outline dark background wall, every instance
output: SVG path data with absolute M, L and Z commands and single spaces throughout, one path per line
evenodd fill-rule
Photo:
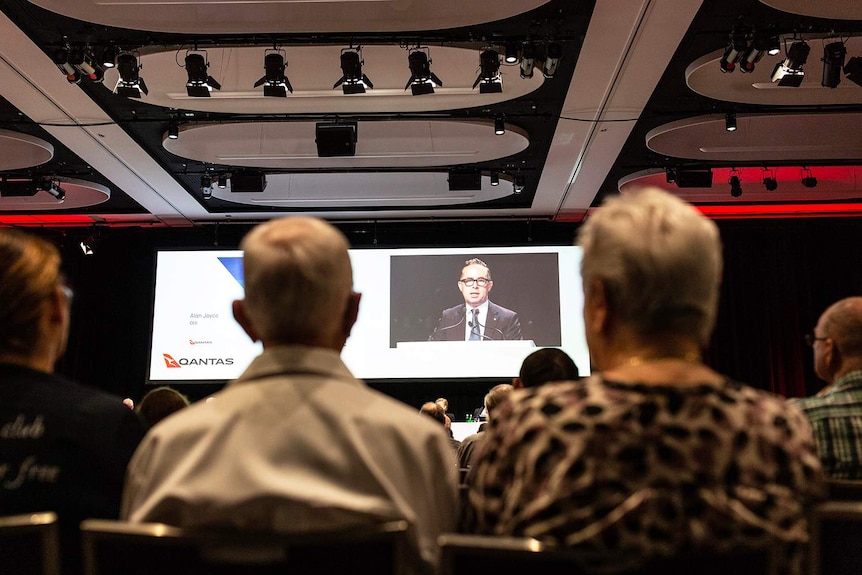
M 731 221 L 719 222 L 725 248 L 725 271 L 717 325 L 705 358 L 711 366 L 735 378 L 761 388 L 792 396 L 814 392 L 818 385 L 812 371 L 810 351 L 802 343 L 803 334 L 810 331 L 822 310 L 835 300 L 852 295 L 862 295 L 862 219 L 834 219 Z M 158 248 L 235 248 L 249 226 L 235 225 L 187 229 L 162 229 L 118 228 L 102 230 L 94 256 L 83 256 L 76 244 L 90 230 L 43 231 L 62 247 L 68 275 L 76 293 L 73 303 L 73 326 L 69 349 L 58 370 L 76 379 L 137 400 L 145 391 L 154 272 L 154 253 Z M 563 245 L 571 243 L 577 226 L 544 222 L 496 221 L 488 222 L 373 223 L 340 225 L 354 247 L 448 247 L 529 245 Z M 486 390 L 503 380 L 403 381 L 368 382 L 374 387 L 418 408 L 421 403 L 442 396 L 450 399 L 450 410 L 459 418 L 479 405 Z M 195 400 L 219 389 L 218 385 L 187 384 L 180 388 Z

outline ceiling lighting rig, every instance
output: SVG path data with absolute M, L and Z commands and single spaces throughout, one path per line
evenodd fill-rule
M 44 191 L 51 195 L 60 203 L 64 201 L 66 196 L 66 192 L 61 186 L 60 180 L 55 178 L 16 179 L 11 180 L 3 176 L 0 180 L 0 197 L 34 197 L 38 191 Z
M 65 75 L 68 82 L 74 84 L 78 84 L 84 78 L 96 83 L 102 82 L 104 78 L 104 72 L 101 65 L 97 64 L 91 50 L 87 48 L 69 46 L 55 50 L 52 59 L 60 71 Z
M 821 84 L 824 87 L 835 88 L 840 84 L 841 78 L 841 71 L 844 66 L 847 49 L 843 41 L 835 41 L 824 46 L 824 52 L 822 60 L 823 64 L 823 72 Z
M 288 64 L 285 58 L 285 52 L 281 49 L 274 48 L 265 52 L 264 63 L 265 75 L 254 84 L 255 89 L 263 84 L 265 97 L 286 97 L 287 92 L 293 93 L 293 89 L 285 73 Z
M 773 82 L 778 82 L 779 86 L 799 87 L 804 79 L 804 73 L 803 68 L 807 60 L 810 50 L 810 46 L 803 40 L 798 40 L 793 42 L 787 51 L 785 59 L 776 65 L 771 77 Z
M 443 86 L 442 81 L 429 69 L 432 62 L 430 58 L 430 50 L 426 47 L 417 47 L 409 51 L 408 58 L 408 65 L 411 72 L 411 76 L 405 87 L 405 91 L 409 86 L 414 96 L 429 94 L 433 94 L 435 84 L 439 87 Z
M 366 88 L 373 89 L 373 84 L 368 77 L 364 74 L 362 69 L 364 62 L 361 52 L 361 47 L 353 47 L 342 49 L 340 59 L 340 64 L 343 74 L 341 78 L 333 85 L 333 90 L 341 86 L 342 90 L 345 95 L 366 93 Z
M 185 67 L 188 77 L 186 85 L 187 95 L 190 97 L 210 97 L 211 90 L 220 90 L 221 86 L 212 76 L 208 75 L 209 64 L 206 51 L 188 51 L 185 57 Z

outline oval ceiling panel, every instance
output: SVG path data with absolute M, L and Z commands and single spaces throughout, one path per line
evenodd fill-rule
M 0 149 L 2 153 L 0 157 L 0 171 L 4 171 L 34 167 L 53 159 L 54 149 L 52 144 L 35 136 L 13 131 L 0 129 Z
M 442 172 L 433 173 L 390 172 L 380 173 L 275 174 L 266 176 L 266 187 L 262 193 L 231 193 L 229 180 L 226 188 L 212 187 L 213 197 L 232 202 L 253 206 L 266 206 L 293 209 L 346 209 L 359 208 L 410 207 L 422 208 L 470 204 L 498 199 L 513 194 L 513 185 L 501 177 L 499 186 L 492 186 L 489 176 L 481 177 L 481 190 L 449 191 L 448 173 Z
M 812 106 L 850 104 L 858 104 L 862 99 L 862 87 L 848 80 L 842 74 L 840 83 L 835 89 L 821 86 L 823 66 L 820 60 L 823 55 L 823 45 L 836 40 L 832 38 L 825 40 L 809 40 L 810 53 L 803 69 L 805 73 L 802 83 L 799 87 L 781 86 L 770 81 L 774 68 L 784 60 L 784 53 L 774 56 L 765 55 L 752 72 L 744 73 L 738 70 L 731 73 L 723 73 L 719 64 L 723 54 L 723 50 L 710 53 L 692 62 L 686 69 L 686 81 L 689 88 L 700 94 L 715 100 L 763 105 Z M 853 55 L 862 53 L 862 38 L 850 38 L 845 43 L 848 59 Z
M 65 198 L 61 201 L 46 191 L 42 190 L 37 191 L 33 196 L 5 197 L 0 197 L 0 211 L 41 211 L 64 210 L 82 208 L 98 205 L 108 200 L 111 195 L 110 189 L 100 184 L 82 180 L 65 178 L 59 181 L 60 186 L 65 193 Z
M 257 168 L 285 169 L 384 168 L 442 166 L 474 163 L 513 155 L 527 148 L 530 140 L 510 126 L 503 135 L 495 135 L 493 123 L 436 120 L 430 121 L 405 121 L 368 122 L 357 124 L 356 156 L 318 157 L 315 122 L 255 122 L 194 125 L 182 130 L 177 139 L 164 138 L 163 147 L 175 155 L 208 163 Z
M 847 20 L 857 20 L 862 19 L 862 0 L 818 0 L 814 2 L 810 0 L 760 0 L 763 4 L 788 13 L 821 18 Z
M 88 0 L 73 2 L 66 0 L 29 0 L 34 4 L 56 13 L 80 20 L 116 27 L 160 32 L 206 34 L 325 33 L 357 31 L 378 32 L 436 30 L 468 26 L 512 17 L 546 4 L 548 0 L 501 0 L 491 3 L 481 0 L 439 0 L 419 2 L 408 0 L 272 0 L 261 2 L 250 2 L 243 0 L 191 0 L 172 2 L 160 0 Z
M 737 115 L 737 130 L 730 132 L 725 129 L 725 116 L 711 115 L 685 119 L 654 128 L 646 136 L 646 145 L 655 152 L 672 157 L 696 159 L 706 163 L 744 161 L 785 162 L 789 161 L 810 162 L 825 160 L 856 160 L 862 157 L 862 131 L 854 128 L 862 123 L 862 113 L 824 114 Z
M 539 88 L 545 78 L 538 72 L 529 79 L 521 79 L 519 65 L 501 66 L 502 93 L 481 94 L 479 88 L 471 88 L 478 74 L 480 50 L 451 47 L 430 48 L 431 70 L 444 83 L 431 94 L 413 96 L 407 85 L 411 77 L 407 50 L 398 46 L 370 45 L 362 47 L 363 72 L 375 87 L 362 94 L 345 95 L 340 87 L 334 88 L 334 84 L 341 79 L 340 57 L 343 46 L 289 46 L 285 51 L 287 66 L 285 74 L 294 91 L 283 97 L 265 97 L 262 88 L 253 86 L 264 74 L 264 57 L 269 51 L 262 47 L 209 48 L 204 52 L 209 63 L 208 74 L 221 85 L 221 90 L 212 90 L 209 97 L 188 97 L 186 90 L 188 76 L 183 66 L 186 50 L 149 53 L 140 56 L 141 74 L 150 93 L 141 97 L 142 102 L 169 108 L 226 113 L 289 114 L 311 113 L 330 114 L 388 112 L 428 112 L 489 105 L 518 98 Z M 115 68 L 105 72 L 105 86 L 113 90 L 120 76 Z
M 816 187 L 807 187 L 802 183 L 803 169 L 800 165 L 774 168 L 740 168 L 734 171 L 740 181 L 742 196 L 731 197 L 729 180 L 732 174 L 732 168 L 713 168 L 713 185 L 708 188 L 679 188 L 667 182 L 665 170 L 646 170 L 632 174 L 619 181 L 618 188 L 622 194 L 645 186 L 654 186 L 668 190 L 684 200 L 697 204 L 727 203 L 814 202 L 855 199 L 862 199 L 862 166 L 819 166 L 810 168 L 810 174 L 816 181 Z M 777 189 L 770 191 L 762 184 L 765 176 L 776 179 Z

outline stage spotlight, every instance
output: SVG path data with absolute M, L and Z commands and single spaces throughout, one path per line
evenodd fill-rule
M 187 93 L 188 97 L 210 97 L 210 93 L 213 89 L 220 90 L 221 85 L 207 73 L 209 64 L 206 58 L 206 52 L 188 52 L 185 58 L 185 66 L 188 77 L 186 85 Z
M 780 39 L 773 26 L 766 29 L 761 29 L 755 30 L 753 38 L 753 48 L 759 52 L 764 52 L 772 56 L 777 55 L 780 51 Z
M 362 68 L 364 64 L 361 54 L 361 48 L 352 48 L 342 49 L 340 59 L 340 66 L 344 75 L 333 85 L 333 89 L 341 86 L 344 94 L 358 94 L 366 92 L 366 88 L 373 89 L 373 85 L 369 78 L 363 73 Z
M 737 176 L 735 170 L 729 180 L 730 188 L 730 193 L 732 197 L 736 198 L 740 197 L 743 193 L 739 176 Z
M 287 92 L 293 93 L 293 89 L 284 71 L 288 65 L 285 59 L 285 51 L 276 49 L 266 51 L 264 61 L 265 75 L 258 80 L 254 85 L 255 89 L 263 84 L 263 92 L 265 97 L 286 97 Z
M 90 256 L 95 254 L 96 249 L 98 241 L 98 237 L 96 233 L 92 232 L 84 239 L 78 244 L 82 252 L 86 256 Z
M 810 51 L 808 44 L 803 41 L 797 41 L 792 44 L 787 52 L 787 56 L 784 61 L 776 65 L 771 77 L 773 82 L 777 81 L 779 86 L 799 87 L 804 79 L 804 73 L 803 69 Z
M 135 55 L 129 52 L 124 52 L 117 57 L 117 67 L 120 77 L 117 85 L 115 91 L 118 95 L 133 98 L 141 98 L 141 94 L 148 94 L 148 90 L 143 78 L 138 74 L 141 68 Z
M 431 61 L 428 48 L 417 47 L 409 52 L 408 57 L 408 64 L 411 74 L 410 78 L 405 86 L 405 91 L 409 86 L 414 96 L 430 94 L 434 94 L 434 85 L 441 87 L 443 86 L 442 82 L 430 69 Z
M 494 187 L 499 186 L 500 182 L 499 173 L 497 172 L 491 172 L 490 175 L 490 185 Z
M 526 79 L 533 77 L 534 71 L 536 52 L 536 45 L 532 42 L 528 41 L 524 43 L 522 50 L 522 56 L 520 64 L 520 77 Z
M 731 33 L 729 41 L 720 61 L 720 68 L 723 73 L 732 73 L 735 69 L 737 64 L 749 50 L 749 44 L 747 31 L 740 26 L 735 26 L 733 32 Z M 753 63 L 751 69 L 745 71 L 749 71 L 753 70 Z
M 210 174 L 206 173 L 201 176 L 200 183 L 200 188 L 203 199 L 211 199 L 212 195 L 212 178 Z
M 45 188 L 45 192 L 46 191 L 55 198 L 61 203 L 65 201 L 66 194 L 65 190 L 61 186 L 59 180 L 50 180 Z
M 102 68 L 114 68 L 116 65 L 117 51 L 115 47 L 111 46 L 105 46 L 101 51 L 101 57 L 100 59 Z
M 65 75 L 68 82 L 72 84 L 80 83 L 81 78 L 80 74 L 69 61 L 69 51 L 63 48 L 55 50 L 52 58 L 55 64 L 61 72 Z
M 853 57 L 848 61 L 844 67 L 845 78 L 850 81 L 862 87 L 862 58 L 858 57 Z
M 220 189 L 225 189 L 227 185 L 227 174 L 222 173 L 218 175 L 217 184 Z
M 507 42 L 505 45 L 505 52 L 504 60 L 506 64 L 514 64 L 518 62 L 518 47 L 517 43 L 513 42 Z
M 546 48 L 546 56 L 542 68 L 543 74 L 545 78 L 553 78 L 556 73 L 560 61 L 562 57 L 562 45 L 556 42 L 550 42 Z
M 802 172 L 802 177 L 801 181 L 802 185 L 808 188 L 815 188 L 818 183 L 817 179 L 813 175 L 810 169 L 805 168 Z
M 725 114 L 725 128 L 727 132 L 732 132 L 737 130 L 737 120 L 735 112 L 729 112 Z
M 762 176 L 762 182 L 766 190 L 771 192 L 776 191 L 778 187 L 778 183 L 775 177 L 774 171 L 768 169 L 764 169 Z
M 177 122 L 173 121 L 169 123 L 168 130 L 168 138 L 174 140 L 178 139 L 179 133 L 179 127 Z
M 513 181 L 513 192 L 516 194 L 520 194 L 524 189 L 526 185 L 526 180 L 524 175 L 520 174 L 515 174 Z
M 822 59 L 823 65 L 823 74 L 821 84 L 824 87 L 835 88 L 840 84 L 841 78 L 841 72 L 845 62 L 846 52 L 846 48 L 843 42 L 837 41 L 826 45 L 824 48 L 824 54 Z
M 505 134 L 505 121 L 503 115 L 499 114 L 494 118 L 494 129 L 495 135 L 501 135 Z
M 500 66 L 500 57 L 498 51 L 491 49 L 484 49 L 480 55 L 480 72 L 472 87 L 474 89 L 479 85 L 480 93 L 502 93 L 502 83 L 499 70 Z

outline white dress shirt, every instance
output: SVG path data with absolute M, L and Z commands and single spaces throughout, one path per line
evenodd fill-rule
M 487 320 L 489 303 L 487 299 L 481 304 L 477 308 L 473 308 L 468 305 L 466 307 L 466 315 L 467 321 L 465 321 L 465 340 L 469 340 L 472 329 L 471 324 L 473 320 L 473 309 L 478 309 L 478 317 L 480 340 L 484 339 L 485 327 Z

